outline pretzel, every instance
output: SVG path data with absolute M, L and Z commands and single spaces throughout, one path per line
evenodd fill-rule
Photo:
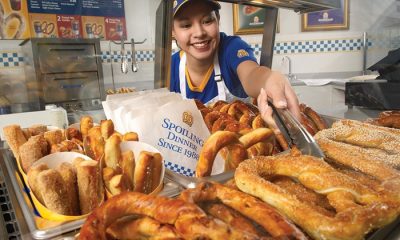
M 393 221 L 399 215 L 399 202 L 382 192 L 375 192 L 351 178 L 339 172 L 322 160 L 311 156 L 301 156 L 298 151 L 288 155 L 258 157 L 242 162 L 235 172 L 235 182 L 239 189 L 261 199 L 275 208 L 288 217 L 315 239 L 363 239 L 364 235 L 373 229 L 379 228 Z M 283 189 L 267 180 L 275 175 L 287 176 L 296 180 L 309 189 L 326 196 L 330 203 L 336 210 L 336 215 L 332 217 L 317 211 L 313 204 L 303 202 Z
M 260 234 L 255 227 L 251 221 L 242 215 L 237 211 L 221 203 L 209 202 L 211 203 L 206 203 L 201 205 L 203 210 L 205 210 L 207 214 L 208 214 L 223 221 L 234 228 L 238 230 L 248 232 L 258 236 L 261 237 Z
M 244 135 L 239 138 L 239 140 L 243 145 L 246 149 L 247 148 L 255 144 L 255 143 L 267 141 L 274 141 L 274 135 L 272 130 L 268 128 L 259 128 L 253 130 L 247 134 Z
M 339 162 L 347 164 L 352 164 L 349 162 L 357 159 L 356 162 L 366 161 L 379 162 L 383 162 L 393 167 L 400 167 L 400 130 L 382 127 L 351 120 L 342 120 L 334 123 L 332 128 L 321 131 L 315 137 L 319 144 L 321 144 L 322 150 L 331 158 Z M 353 154 L 345 154 L 350 152 Z
M 262 118 L 260 114 L 259 114 L 255 117 L 254 118 L 251 125 L 253 129 L 259 128 L 262 127 L 266 127 L 266 125 Z
M 86 155 L 87 155 L 93 159 L 99 161 L 103 155 L 105 150 L 104 151 L 105 142 L 103 137 L 102 136 L 100 126 L 96 126 L 89 129 L 86 136 L 85 135 L 83 144 Z
M 128 132 L 124 134 L 122 138 L 123 141 L 139 141 L 139 138 L 137 133 L 135 132 Z
M 377 124 L 375 125 L 383 126 L 387 127 L 400 129 L 400 111 L 384 111 L 379 114 L 378 118 L 377 118 L 372 121 L 372 124 Z
M 118 136 L 114 135 L 112 136 L 106 140 L 104 148 L 104 157 L 106 166 L 115 169 L 120 166 L 120 162 L 122 158 L 122 153 L 120 147 L 121 140 Z
M 102 240 L 107 239 L 106 234 L 107 227 L 122 217 L 134 215 L 148 216 L 163 224 L 171 224 L 176 228 L 176 232 L 184 239 L 241 239 L 258 239 L 253 235 L 240 232 L 224 223 L 209 217 L 196 205 L 179 199 L 171 199 L 159 196 L 152 196 L 134 192 L 126 192 L 113 197 L 105 202 L 102 206 L 94 210 L 87 218 L 80 231 L 80 240 L 89 239 L 97 239 Z
M 254 197 L 239 191 L 230 188 L 217 183 L 203 182 L 194 189 L 187 189 L 180 194 L 179 199 L 181 199 L 191 203 L 197 203 L 207 201 L 214 201 L 219 200 L 224 204 L 234 209 L 263 227 L 266 231 L 274 237 L 280 238 L 297 239 L 307 239 L 302 232 L 274 209 L 263 202 Z
M 226 131 L 218 131 L 213 134 L 206 140 L 200 153 L 199 159 L 196 168 L 196 177 L 201 177 L 208 176 L 211 174 L 213 163 L 218 152 L 224 147 L 234 144 L 240 144 L 240 143 L 236 134 L 232 132 Z
M 227 111 L 229 115 L 233 116 L 234 118 L 238 120 L 244 115 L 255 115 L 249 108 L 247 105 L 240 101 L 236 101 L 231 104 L 230 105 L 228 111 Z
M 83 140 L 81 132 L 77 129 L 72 127 L 67 128 L 64 132 L 65 136 L 65 138 L 68 140 L 77 139 L 81 141 Z
M 302 112 L 300 114 L 301 118 L 300 121 L 301 123 L 306 129 L 310 134 L 314 136 L 318 130 L 313 121 L 306 115 Z
M 161 178 L 162 164 L 162 158 L 161 154 L 144 151 L 141 151 L 139 155 L 137 163 L 134 170 L 134 191 L 145 193 L 150 193 L 154 191 L 160 183 Z
M 103 120 L 100 122 L 101 134 L 105 141 L 106 140 L 114 133 L 114 125 L 112 120 Z
M 207 108 L 200 100 L 196 99 L 194 99 L 194 101 L 198 109 L 201 110 L 205 108 Z
M 83 137 L 85 137 L 88 133 L 89 129 L 90 129 L 94 126 L 92 117 L 90 116 L 83 116 L 80 120 L 80 130 Z
M 212 132 L 213 126 L 216 121 L 220 119 L 227 120 L 235 120 L 230 115 L 226 114 L 221 114 L 221 113 L 217 111 L 213 111 L 206 115 L 206 117 L 204 119 L 206 125 L 208 129 Z
M 132 239 L 133 236 L 136 239 L 145 239 L 149 238 L 154 239 L 181 239 L 181 237 L 177 234 L 175 229 L 173 226 L 161 224 L 160 222 L 153 219 L 149 217 L 144 217 L 140 218 L 123 218 L 110 225 L 107 229 L 107 234 L 113 239 Z
M 228 105 L 229 104 L 225 101 L 219 100 L 217 101 L 210 106 L 210 108 L 214 111 L 218 111 L 224 106 Z
M 327 128 L 327 126 L 326 122 L 322 119 L 320 115 L 310 107 L 305 105 L 306 104 L 300 104 L 300 108 L 301 112 L 302 112 L 313 121 L 318 130 L 322 130 Z

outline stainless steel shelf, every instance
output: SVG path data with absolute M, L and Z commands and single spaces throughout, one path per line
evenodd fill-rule
M 335 8 L 340 8 L 341 4 L 341 0 L 219 0 L 217 1 L 239 4 L 251 5 L 261 7 L 265 7 L 284 8 L 294 10 L 292 11 L 303 13 Z

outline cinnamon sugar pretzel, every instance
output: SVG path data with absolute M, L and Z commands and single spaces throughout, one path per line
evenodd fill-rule
M 239 189 L 263 200 L 277 209 L 288 217 L 315 239 L 363 239 L 364 235 L 373 229 L 379 228 L 393 221 L 399 214 L 399 200 L 389 194 L 390 189 L 385 187 L 385 182 L 382 183 L 383 192 L 377 192 L 358 182 L 353 178 L 336 170 L 321 159 L 302 155 L 298 152 L 293 152 L 292 155 L 286 155 L 263 157 L 258 157 L 242 162 L 236 170 L 235 175 L 235 181 Z M 300 200 L 277 185 L 267 180 L 276 175 L 290 177 L 315 192 L 326 196 L 330 204 L 336 211 L 335 216 L 330 216 L 320 211 L 312 204 Z M 392 174 L 399 175 L 393 169 Z

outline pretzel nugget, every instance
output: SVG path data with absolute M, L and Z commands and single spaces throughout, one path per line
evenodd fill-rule
M 60 174 L 64 181 L 68 197 L 68 200 L 66 200 L 71 207 L 72 213 L 72 215 L 79 215 L 80 210 L 79 209 L 79 201 L 77 185 L 77 177 L 72 165 L 72 164 L 65 162 L 61 164 L 55 169 L 60 173 Z
M 114 132 L 114 125 L 112 121 L 113 120 L 102 120 L 100 124 L 101 132 L 101 134 L 105 140 L 109 138 Z
M 105 163 L 107 167 L 116 168 L 119 166 L 119 162 L 120 162 L 122 158 L 121 154 L 122 155 L 120 147 L 121 139 L 117 136 L 115 135 L 110 137 L 110 138 L 106 140 L 104 152 L 105 152 Z
M 89 129 L 90 129 L 94 126 L 92 117 L 90 116 L 83 116 L 80 120 L 80 130 L 83 137 L 85 137 L 88 133 Z
M 101 184 L 99 164 L 95 161 L 85 160 L 80 163 L 77 167 L 77 178 L 80 204 L 81 214 L 86 214 L 90 212 L 95 208 L 99 206 L 103 199 L 103 195 L 104 193 Z
M 9 145 L 12 151 L 15 158 L 19 160 L 19 147 L 27 141 L 20 126 L 18 125 L 8 125 L 3 128 L 3 132 L 8 145 Z
M 135 168 L 134 177 L 134 187 L 135 185 L 134 191 L 139 192 L 146 193 L 146 194 L 150 193 L 159 185 L 161 176 L 162 162 L 162 156 L 158 153 L 154 153 L 143 151 L 139 155 L 138 163 Z
M 135 132 L 128 132 L 124 134 L 122 140 L 125 141 L 139 141 L 139 138 L 137 133 Z
M 50 210 L 63 215 L 72 215 L 71 206 L 67 203 L 68 199 L 68 193 L 62 177 L 59 172 L 53 169 L 49 169 L 43 171 L 39 173 L 37 178 L 39 191 L 41 196 L 43 197 L 44 205 Z

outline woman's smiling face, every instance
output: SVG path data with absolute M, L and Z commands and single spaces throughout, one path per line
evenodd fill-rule
M 179 47 L 186 52 L 188 58 L 193 58 L 199 61 L 205 60 L 210 61 L 213 57 L 219 43 L 219 20 L 216 13 L 210 5 L 203 1 L 193 1 L 193 3 L 188 4 L 178 11 L 174 18 L 172 34 L 176 40 Z

